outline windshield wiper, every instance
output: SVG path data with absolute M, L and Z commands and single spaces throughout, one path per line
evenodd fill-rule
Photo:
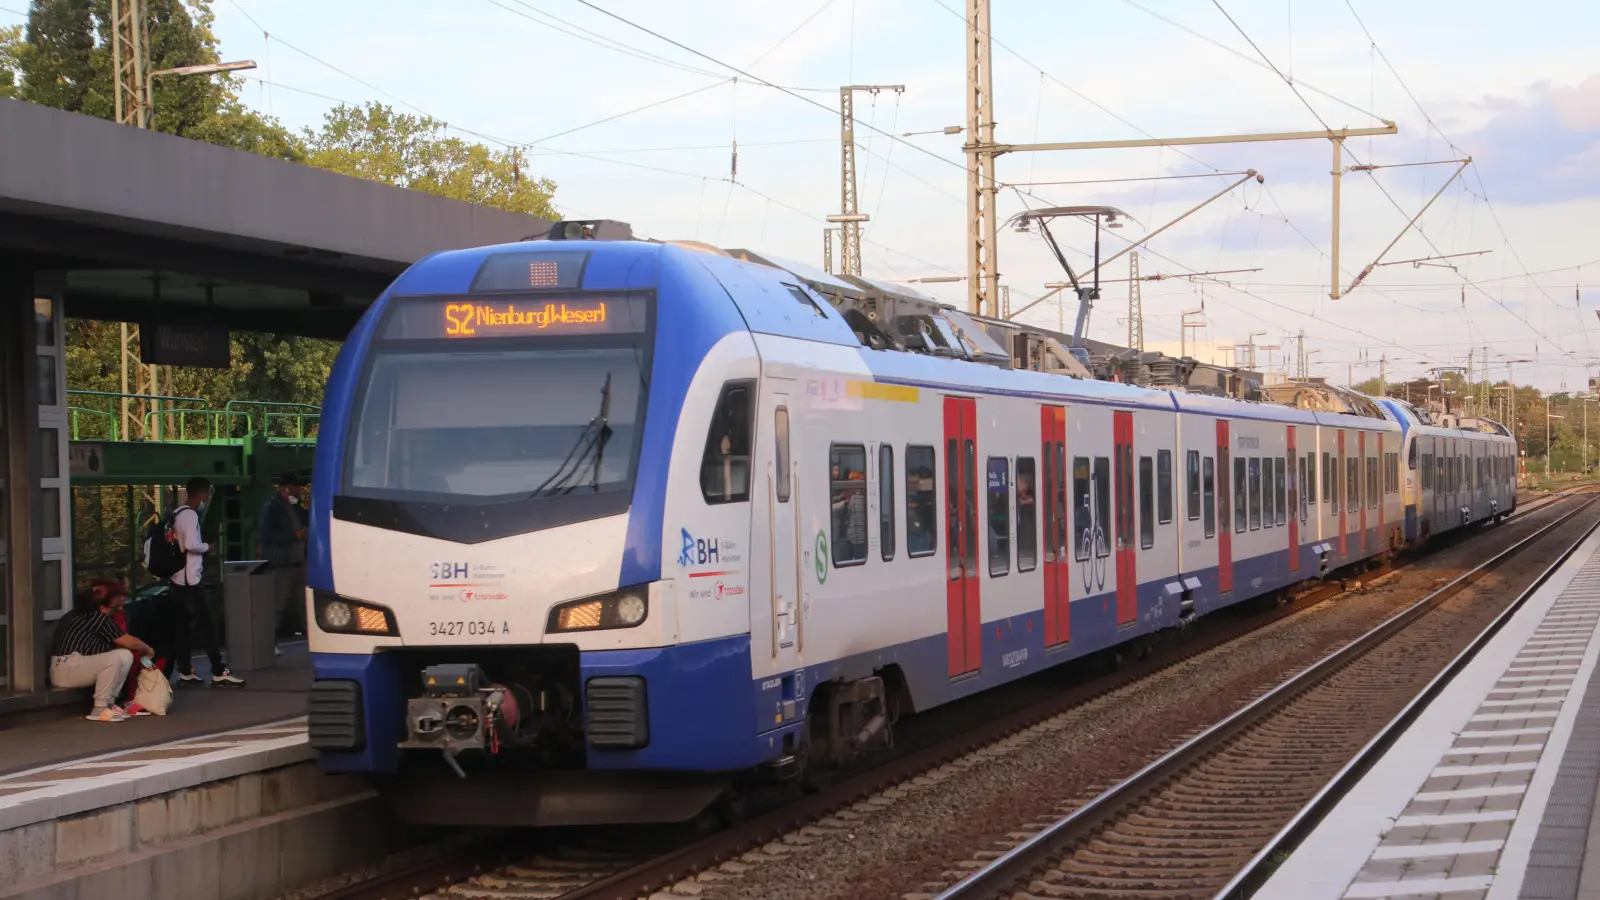
M 608 372 L 601 393 L 600 410 L 586 425 L 556 471 L 529 495 L 529 499 L 568 493 L 579 485 L 569 483 L 583 471 L 584 463 L 594 455 L 592 488 L 598 492 L 600 464 L 603 455 L 603 450 L 612 433 L 608 423 L 612 375 Z

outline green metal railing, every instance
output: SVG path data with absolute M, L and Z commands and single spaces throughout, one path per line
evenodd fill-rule
M 127 440 L 129 436 L 121 434 L 119 402 L 125 400 L 151 403 L 157 406 L 149 413 L 167 416 L 176 416 L 204 412 L 209 404 L 204 398 L 169 395 L 142 395 L 126 393 L 68 389 L 68 397 L 102 398 L 108 401 L 109 409 L 98 409 L 91 407 L 69 406 L 69 426 L 75 440 L 80 438 L 80 414 L 103 415 L 109 419 L 109 439 L 114 441 Z M 199 409 L 172 406 L 164 409 L 160 405 L 169 404 L 197 404 Z M 178 434 L 183 433 L 180 427 Z
M 224 412 L 237 415 L 236 407 L 258 408 L 268 410 L 263 416 L 263 435 L 273 437 L 272 426 L 274 420 L 293 424 L 285 430 L 291 433 L 283 437 L 300 440 L 309 439 L 320 419 L 320 406 L 294 402 L 238 400 L 230 400 L 225 404 Z M 250 418 L 246 413 L 246 433 L 254 433 Z
M 68 396 L 105 399 L 112 408 L 101 409 L 85 406 L 68 406 L 71 440 L 107 439 L 120 442 L 132 438 L 122 433 L 120 411 L 115 407 L 123 400 L 153 403 L 155 407 L 144 412 L 140 419 L 144 433 L 154 440 L 213 443 L 234 441 L 252 433 L 278 440 L 312 440 L 320 424 L 320 406 L 295 402 L 231 400 L 221 409 L 212 408 L 204 398 L 161 395 L 157 396 L 69 389 Z M 84 424 L 97 424 L 102 417 L 105 421 L 104 434 L 86 432 Z

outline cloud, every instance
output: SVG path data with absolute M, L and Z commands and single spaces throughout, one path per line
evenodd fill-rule
M 1527 204 L 1600 196 L 1600 74 L 1595 74 L 1572 86 L 1540 82 L 1529 88 L 1521 98 L 1488 97 L 1480 104 L 1489 114 L 1489 121 L 1457 142 L 1483 164 L 1494 191 L 1492 198 L 1506 203 Z

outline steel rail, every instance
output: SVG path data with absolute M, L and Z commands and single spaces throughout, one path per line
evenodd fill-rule
M 968 900 L 996 896 L 1058 858 L 1164 782 L 1285 707 L 1305 693 L 1389 639 L 1429 611 L 1535 544 L 1600 500 L 1595 496 L 1401 611 L 1359 637 L 1104 792 L 1091 801 L 937 895 L 936 900 Z M 1590 527 L 1509 606 L 1518 609 L 1600 524 Z M 1479 648 L 1486 639 L 1482 633 L 1470 646 Z M 1436 692 L 1442 683 L 1437 679 L 1427 687 Z M 1406 708 L 1414 714 L 1420 707 L 1414 703 Z M 1504 621 L 1504 612 L 1490 628 Z M 1271 858 L 1265 850 L 1256 859 Z

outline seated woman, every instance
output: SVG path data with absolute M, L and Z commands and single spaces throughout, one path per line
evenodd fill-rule
M 50 676 L 52 684 L 59 688 L 95 687 L 94 703 L 87 720 L 101 722 L 119 722 L 129 717 L 115 702 L 127 680 L 136 655 L 147 658 L 153 655 L 152 649 L 142 641 L 123 632 L 114 618 L 125 602 L 126 592 L 120 582 L 101 580 L 75 595 L 73 609 L 59 620 L 53 638 L 50 653 Z

